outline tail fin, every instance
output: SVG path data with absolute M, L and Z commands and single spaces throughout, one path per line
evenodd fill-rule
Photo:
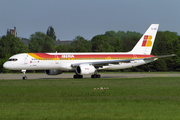
M 151 25 L 141 38 L 135 46 L 129 53 L 134 54 L 145 54 L 150 55 L 151 53 L 151 49 L 152 51 L 153 44 L 155 40 L 156 35 L 159 25 L 160 24 L 151 24 Z

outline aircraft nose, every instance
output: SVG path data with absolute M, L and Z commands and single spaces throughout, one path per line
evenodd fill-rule
M 3 65 L 4 68 L 9 69 L 10 66 L 8 62 L 5 62 Z

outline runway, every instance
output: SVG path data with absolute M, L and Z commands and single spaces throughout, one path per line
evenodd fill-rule
M 101 74 L 101 78 L 135 78 L 152 77 L 180 77 L 180 73 L 170 73 L 166 72 L 168 73 L 99 73 Z M 73 78 L 74 73 L 62 73 L 64 74 L 50 76 L 42 73 L 40 74 L 36 73 L 38 74 L 33 74 L 29 73 L 29 75 L 27 72 L 26 77 L 27 75 L 28 79 L 69 79 Z M 22 79 L 22 75 L 20 74 L 0 74 L 0 80 L 15 80 Z M 86 78 L 91 78 L 91 75 L 84 75 L 83 78 L 88 79 Z

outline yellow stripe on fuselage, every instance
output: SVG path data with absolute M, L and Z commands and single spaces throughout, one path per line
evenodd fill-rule
M 40 57 L 33 53 L 27 53 L 27 54 L 36 59 L 39 59 L 43 57 Z

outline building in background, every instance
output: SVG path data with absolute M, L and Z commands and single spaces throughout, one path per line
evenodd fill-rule
M 16 37 L 17 36 L 16 27 L 9 29 L 7 29 L 7 35 L 10 34 L 14 35 Z

